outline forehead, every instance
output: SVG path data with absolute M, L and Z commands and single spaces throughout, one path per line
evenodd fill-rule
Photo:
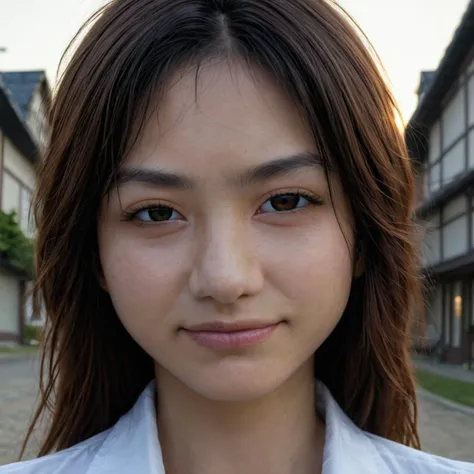
M 250 69 L 236 61 L 224 60 L 215 63 L 179 71 L 171 77 L 165 91 L 157 101 L 154 111 L 147 122 L 137 145 L 127 159 L 125 165 L 158 165 L 199 174 L 224 167 L 248 167 L 275 157 L 315 151 L 314 141 L 297 107 L 275 83 L 270 76 L 257 69 Z

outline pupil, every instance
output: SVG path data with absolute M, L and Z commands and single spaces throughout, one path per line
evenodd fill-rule
M 154 221 L 165 221 L 170 219 L 172 215 L 173 211 L 172 209 L 164 207 L 160 207 L 158 208 L 154 208 L 149 210 L 149 214 L 151 219 Z
M 273 208 L 279 211 L 286 211 L 291 210 L 297 207 L 300 197 L 296 195 L 281 195 L 283 196 L 278 196 L 271 199 L 271 204 Z

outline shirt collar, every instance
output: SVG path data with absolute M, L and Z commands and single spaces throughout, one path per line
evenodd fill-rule
M 386 472 L 386 465 L 381 456 L 369 437 L 347 416 L 334 399 L 329 390 L 321 381 L 316 383 L 316 401 L 317 411 L 325 421 L 326 431 L 323 458 L 323 474 L 382 474 Z
M 153 381 L 146 388 L 130 411 L 119 420 L 109 433 L 88 469 L 87 474 L 115 474 L 119 472 L 138 472 L 142 474 L 165 474 L 155 415 L 155 382 Z M 385 465 L 379 453 L 368 436 L 354 424 L 338 405 L 325 385 L 317 381 L 317 410 L 326 423 L 326 434 L 323 458 L 323 474 L 382 474 L 386 472 Z

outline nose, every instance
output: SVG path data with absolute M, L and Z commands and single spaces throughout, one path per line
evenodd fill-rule
M 194 296 L 199 299 L 210 298 L 221 304 L 232 304 L 242 297 L 257 295 L 262 289 L 264 280 L 258 256 L 257 246 L 251 237 L 250 232 L 234 221 L 225 220 L 218 223 L 204 233 L 205 237 L 197 245 L 195 262 L 190 278 L 190 289 Z

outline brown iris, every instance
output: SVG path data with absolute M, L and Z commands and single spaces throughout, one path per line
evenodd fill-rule
M 167 207 L 156 207 L 148 210 L 148 213 L 151 220 L 157 222 L 170 220 L 174 211 L 171 208 Z
M 277 211 L 283 212 L 284 211 L 289 211 L 294 209 L 298 206 L 301 196 L 293 194 L 284 194 L 282 195 L 276 196 L 270 199 L 270 203 L 273 208 Z

